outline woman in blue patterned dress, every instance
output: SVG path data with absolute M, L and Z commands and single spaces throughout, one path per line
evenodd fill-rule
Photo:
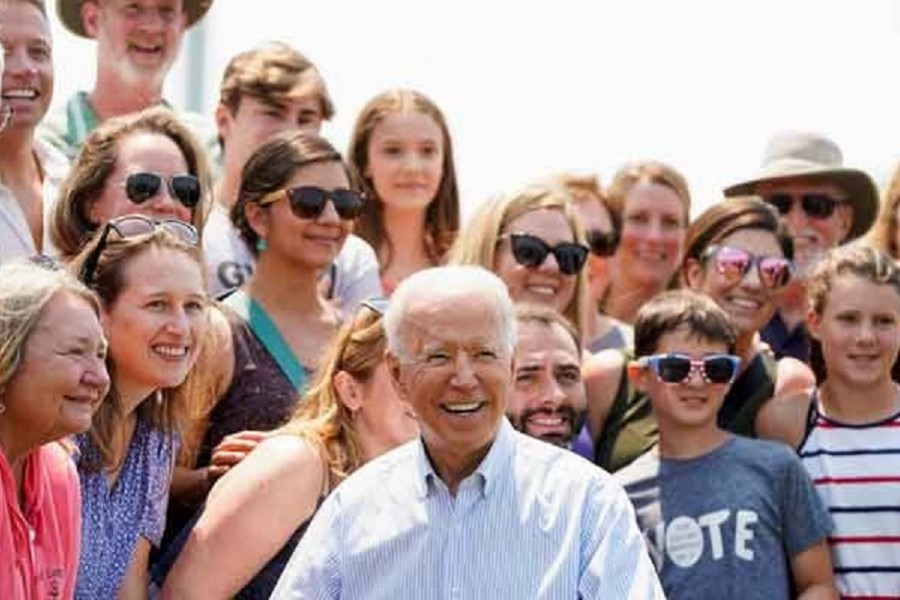
M 206 328 L 206 298 L 197 232 L 190 224 L 176 220 L 156 221 L 142 215 L 128 215 L 111 220 L 71 265 L 81 280 L 97 293 L 102 303 L 101 322 L 109 343 L 108 363 L 111 379 L 110 390 L 93 418 L 90 432 L 77 438 L 80 453 L 78 464 L 83 496 L 81 557 L 75 598 L 145 597 L 147 590 L 147 572 L 151 545 L 158 545 L 163 532 L 172 469 L 179 441 L 178 433 L 187 393 L 182 384 L 195 363 Z

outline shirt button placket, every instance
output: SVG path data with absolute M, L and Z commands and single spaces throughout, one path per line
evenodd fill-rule
M 461 533 L 460 512 L 458 504 L 452 514 L 452 521 L 450 533 L 450 547 L 451 551 L 448 554 L 452 557 L 448 567 L 450 570 L 450 592 L 451 598 L 459 598 L 459 574 L 458 570 L 463 563 L 463 558 L 461 555 Z

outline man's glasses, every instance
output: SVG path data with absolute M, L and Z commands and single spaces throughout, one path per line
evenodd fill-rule
M 135 204 L 142 204 L 157 196 L 163 186 L 164 178 L 159 174 L 147 172 L 137 172 L 129 175 L 125 181 L 125 194 L 130 201 Z M 184 206 L 192 210 L 200 203 L 201 191 L 199 179 L 192 175 L 185 174 L 183 175 L 173 175 L 165 182 L 172 197 L 176 199 Z
M 737 375 L 741 361 L 738 357 L 726 354 L 710 355 L 700 359 L 693 359 L 687 356 L 679 354 L 661 354 L 642 357 L 637 361 L 642 368 L 652 368 L 660 382 L 676 384 L 687 382 L 694 372 L 699 373 L 706 384 L 730 384 Z
M 262 207 L 285 198 L 289 201 L 292 212 L 299 218 L 306 219 L 317 219 L 323 212 L 327 202 L 331 200 L 339 217 L 345 220 L 355 219 L 363 213 L 364 199 L 362 195 L 350 189 L 341 189 L 327 190 L 314 186 L 302 186 L 278 190 L 265 195 L 260 199 L 259 203 Z
M 799 200 L 801 208 L 808 217 L 816 219 L 826 219 L 832 216 L 837 206 L 845 201 L 823 193 L 809 193 L 796 195 L 789 193 L 775 193 L 765 196 L 765 201 L 777 209 L 782 216 L 790 212 L 795 201 Z
M 708 247 L 704 254 L 704 259 L 711 259 L 717 272 L 730 284 L 735 284 L 741 281 L 753 266 L 755 265 L 760 282 L 764 288 L 774 290 L 782 287 L 790 281 L 791 275 L 791 264 L 789 260 L 783 257 L 755 255 L 741 249 L 727 246 L 712 245 Z
M 517 263 L 529 268 L 538 268 L 543 264 L 548 255 L 552 253 L 561 273 L 568 275 L 576 275 L 585 264 L 589 250 L 587 246 L 572 242 L 561 242 L 552 247 L 539 237 L 533 235 L 520 233 L 512 233 L 501 236 L 510 238 L 512 254 Z
M 610 257 L 616 252 L 619 241 L 619 236 L 617 232 L 613 231 L 606 232 L 599 230 L 587 230 L 586 235 L 587 241 L 591 251 L 595 255 L 599 257 Z
M 111 234 L 116 234 L 120 240 L 129 239 L 152 234 L 161 229 L 167 232 L 186 244 L 196 247 L 199 243 L 199 235 L 196 229 L 188 223 L 176 219 L 156 220 L 140 215 L 127 215 L 109 220 L 101 232 L 99 240 L 97 244 L 86 259 L 79 274 L 79 279 L 86 284 L 91 283 L 103 252 L 106 248 Z

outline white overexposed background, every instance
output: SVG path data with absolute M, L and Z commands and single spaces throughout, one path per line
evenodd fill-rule
M 411 86 L 429 95 L 444 110 L 451 128 L 465 214 L 491 194 L 561 170 L 596 171 L 605 183 L 625 161 L 649 157 L 669 162 L 688 177 L 694 197 L 694 214 L 720 199 L 722 187 L 752 173 L 759 165 L 767 138 L 778 129 L 814 129 L 830 135 L 842 147 L 847 165 L 864 168 L 883 186 L 900 154 L 900 3 L 889 0 L 769 0 L 712 2 L 708 0 L 557 0 L 529 3 L 507 0 L 315 0 L 216 0 L 205 22 L 185 39 L 181 58 L 169 78 L 167 98 L 211 115 L 223 68 L 233 54 L 274 38 L 292 44 L 318 64 L 337 106 L 337 116 L 323 131 L 339 149 L 345 149 L 356 113 L 370 97 L 390 87 Z M 73 90 L 92 86 L 94 67 L 94 43 L 73 37 L 54 21 L 56 76 L 55 105 L 63 102 Z

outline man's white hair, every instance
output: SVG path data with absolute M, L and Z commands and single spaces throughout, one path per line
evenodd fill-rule
M 455 265 L 430 268 L 418 271 L 403 280 L 393 293 L 383 321 L 387 340 L 387 348 L 393 355 L 403 359 L 410 359 L 402 338 L 403 322 L 409 311 L 409 305 L 415 301 L 469 296 L 466 302 L 471 302 L 471 295 L 477 295 L 496 308 L 500 339 L 506 343 L 505 349 L 511 357 L 515 347 L 517 327 L 515 309 L 506 285 L 498 276 L 480 266 L 464 265 Z

